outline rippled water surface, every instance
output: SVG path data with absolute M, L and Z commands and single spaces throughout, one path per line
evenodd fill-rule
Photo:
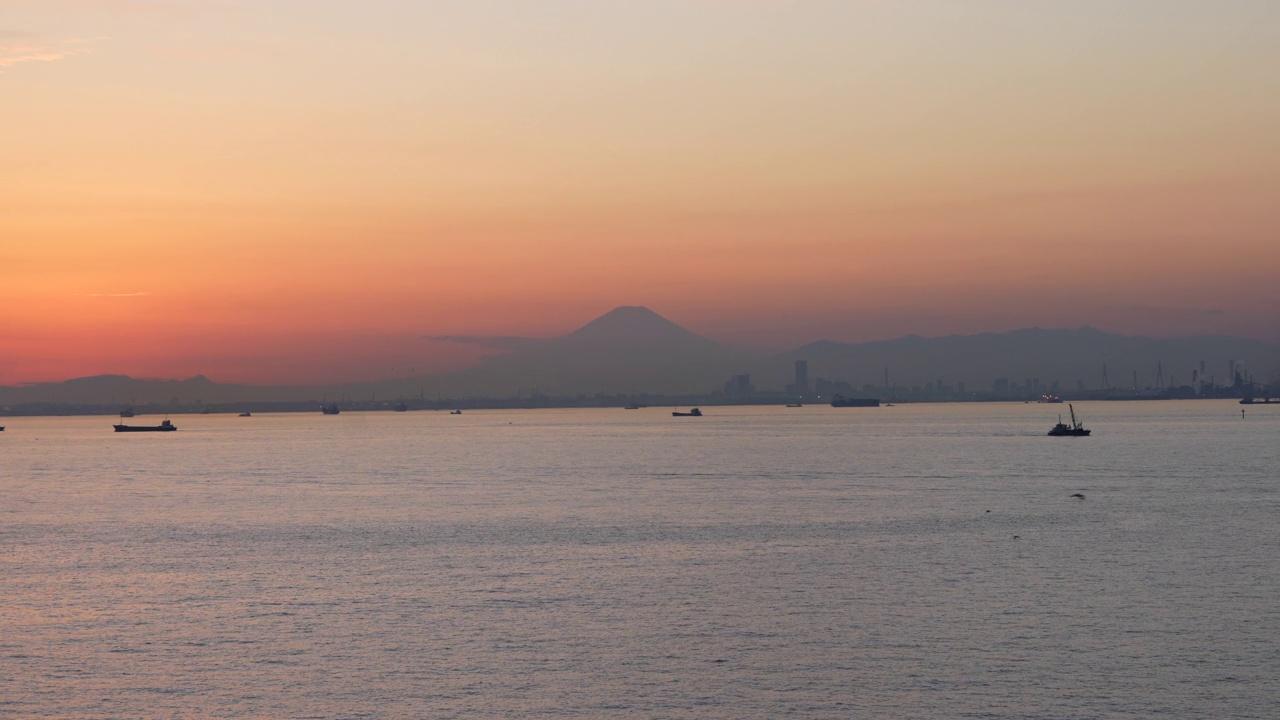
M 704 418 L 671 418 L 669 409 L 475 412 L 457 416 L 434 412 L 174 417 L 179 433 L 115 435 L 109 418 L 6 418 L 0 438 L 0 717 L 142 718 L 853 718 L 1139 718 L 1280 718 L 1280 408 L 1205 402 L 1093 403 L 1077 406 L 1093 438 L 1045 438 L 1062 405 L 914 405 L 875 409 L 710 408 Z

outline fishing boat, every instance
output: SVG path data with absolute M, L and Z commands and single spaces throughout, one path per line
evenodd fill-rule
M 452 415 L 461 415 L 462 411 L 460 409 L 456 409 L 452 411 L 449 413 Z
M 117 424 L 113 426 L 115 432 L 169 432 L 176 431 L 177 427 L 169 420 L 165 418 L 160 425 L 148 426 Z
M 1067 436 L 1078 437 L 1089 436 L 1091 431 L 1082 427 L 1082 423 L 1077 420 L 1074 413 L 1073 405 L 1069 405 L 1071 420 L 1071 425 L 1064 424 L 1060 414 L 1058 423 L 1047 433 L 1050 436 Z
M 688 412 L 673 411 L 672 416 L 675 417 L 701 417 L 703 414 L 700 409 L 695 407 Z

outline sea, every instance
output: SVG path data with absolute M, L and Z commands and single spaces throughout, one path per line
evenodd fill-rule
M 1046 437 L 1066 404 L 914 404 L 875 408 L 705 407 L 702 418 L 673 418 L 672 408 L 313 414 L 177 415 L 175 433 L 116 434 L 110 417 L 4 418 L 0 442 L 0 718 L 1278 718 L 1280 711 L 1280 406 L 1243 407 L 1228 400 L 1076 403 L 1091 438 Z

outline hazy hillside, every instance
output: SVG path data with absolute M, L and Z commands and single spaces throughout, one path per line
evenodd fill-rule
M 406 395 L 416 392 L 414 383 L 435 387 L 446 395 L 528 395 L 534 391 L 546 395 L 567 395 L 603 393 L 700 393 L 723 384 L 730 374 L 743 371 L 751 359 L 675 324 L 643 307 L 619 307 L 565 336 L 535 341 L 506 354 L 488 359 L 477 367 L 445 376 L 407 381 Z
M 137 405 L 166 404 L 175 400 L 179 403 L 229 403 L 265 399 L 295 401 L 310 399 L 315 389 L 302 387 L 270 387 L 215 383 L 202 376 L 179 380 L 161 380 L 139 379 L 121 375 L 104 375 L 73 379 L 58 383 L 41 383 L 16 387 L 0 387 L 0 405 L 28 403 L 68 403 L 130 406 Z

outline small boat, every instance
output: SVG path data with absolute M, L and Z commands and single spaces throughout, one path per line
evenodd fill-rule
M 322 414 L 327 415 L 335 415 L 340 414 L 340 410 L 335 402 L 330 404 L 321 406 Z
M 238 417 L 251 417 L 251 412 L 247 411 L 246 411 L 239 414 Z
M 1059 396 L 1047 394 L 1043 394 L 1037 403 L 1046 404 L 1060 404 L 1064 401 Z
M 622 409 L 627 410 L 638 410 L 639 406 L 635 404 L 628 404 Z
M 460 409 L 456 409 L 452 411 L 449 413 L 452 415 L 461 415 L 462 411 Z
M 695 407 L 688 412 L 673 411 L 672 416 L 675 417 L 701 417 L 703 414 L 700 409 Z
M 1063 423 L 1060 415 L 1058 423 L 1047 433 L 1050 436 L 1067 436 L 1078 437 L 1089 436 L 1091 431 L 1082 427 L 1082 423 L 1076 420 L 1074 413 L 1073 405 L 1069 405 L 1072 423 L 1069 425 Z
M 133 426 L 121 424 L 113 425 L 115 432 L 167 432 L 176 431 L 177 427 L 172 424 L 170 420 L 166 419 L 160 425 L 150 426 Z
M 795 403 L 793 404 L 787 404 L 786 407 L 789 408 L 800 408 L 804 406 L 800 403 Z
M 0 426 L 0 432 L 4 431 L 5 429 L 5 427 L 4 426 Z

